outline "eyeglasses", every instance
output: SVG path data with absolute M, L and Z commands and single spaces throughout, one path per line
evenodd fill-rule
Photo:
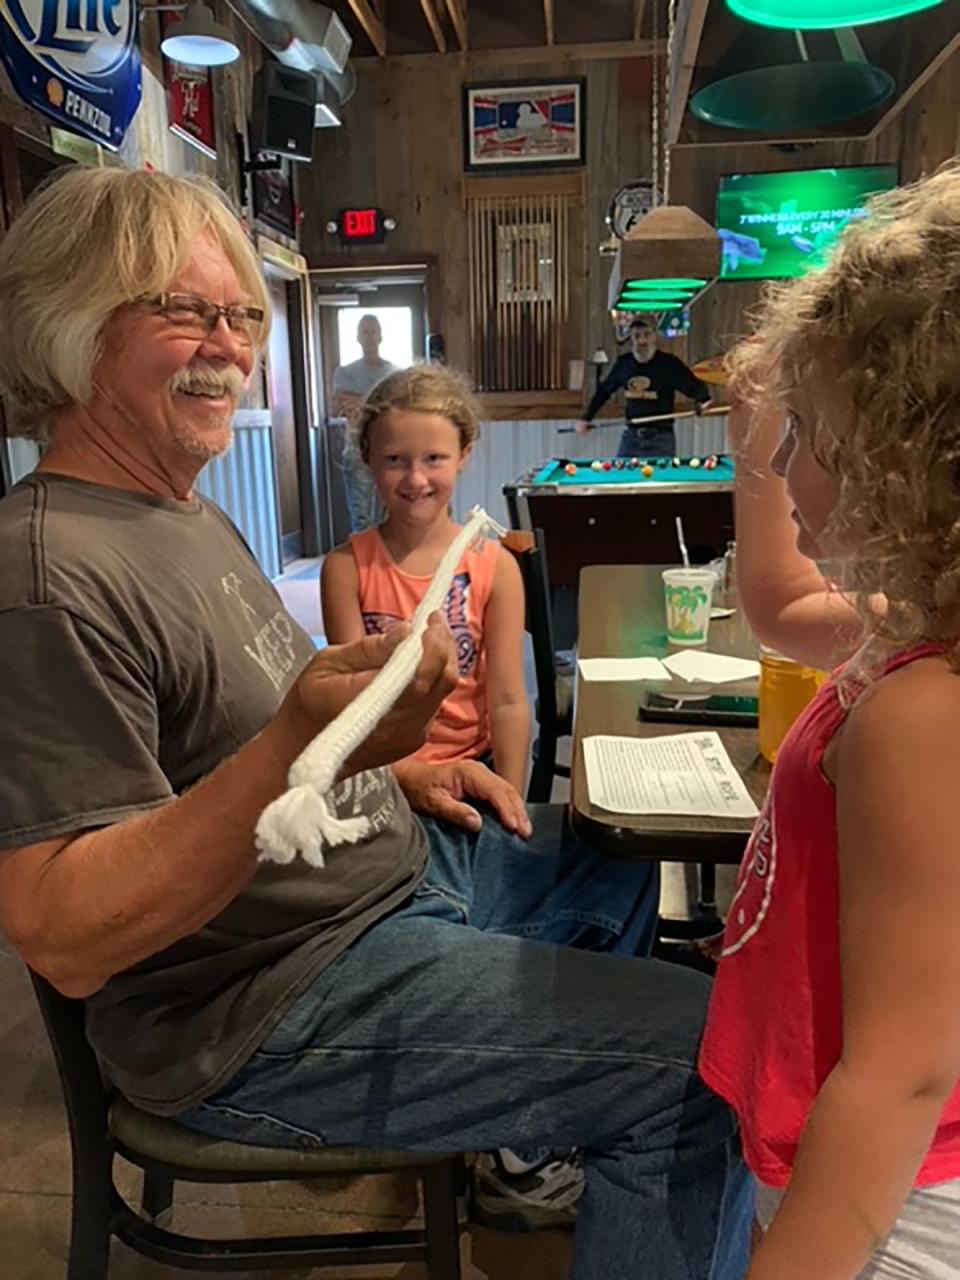
M 241 305 L 220 305 L 196 295 L 177 293 L 164 293 L 159 295 L 137 299 L 137 304 L 154 308 L 172 325 L 188 336 L 203 340 L 213 331 L 222 316 L 225 320 L 230 330 L 240 341 L 249 344 L 259 341 L 262 336 L 265 316 L 264 309 Z

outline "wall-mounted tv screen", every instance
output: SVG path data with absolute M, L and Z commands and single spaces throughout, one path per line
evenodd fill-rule
M 721 280 L 736 280 L 792 278 L 824 263 L 843 228 L 851 221 L 864 215 L 868 197 L 896 186 L 898 175 L 894 164 L 736 175 L 722 177 L 717 195 L 716 224 L 722 243 Z

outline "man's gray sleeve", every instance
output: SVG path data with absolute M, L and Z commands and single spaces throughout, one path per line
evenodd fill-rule
M 108 825 L 168 801 L 173 789 L 159 764 L 159 717 L 154 684 L 142 661 L 113 639 L 63 608 L 42 605 L 11 609 L 0 615 L 0 849 L 30 844 L 84 829 Z

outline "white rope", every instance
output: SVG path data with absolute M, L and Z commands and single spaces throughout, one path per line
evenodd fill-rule
M 488 530 L 500 537 L 507 531 L 480 508 L 473 508 L 463 529 L 448 547 L 411 621 L 411 633 L 402 641 L 372 682 L 311 742 L 292 765 L 288 774 L 289 790 L 264 809 L 256 828 L 256 844 L 260 860 L 287 864 L 300 852 L 310 865 L 323 866 L 323 847 L 356 842 L 368 834 L 371 825 L 365 816 L 341 819 L 335 815 L 329 794 L 345 762 L 377 726 L 412 680 L 423 653 L 422 637 L 430 614 L 443 605 L 462 555 Z

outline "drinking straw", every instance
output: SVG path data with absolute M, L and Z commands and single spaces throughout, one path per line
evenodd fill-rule
M 690 568 L 690 563 L 687 546 L 685 540 L 682 519 L 678 514 L 675 520 L 677 538 L 684 568 Z

